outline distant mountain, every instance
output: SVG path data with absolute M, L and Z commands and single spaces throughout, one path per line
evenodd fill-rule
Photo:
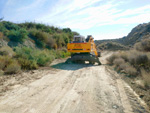
M 144 39 L 150 38 L 150 22 L 148 23 L 140 24 L 131 30 L 131 32 L 126 36 L 122 38 L 118 39 L 103 40 L 97 40 L 95 41 L 96 45 L 99 45 L 103 43 L 110 43 L 115 42 L 113 43 L 118 44 L 116 43 L 124 45 L 127 47 L 132 47 L 135 43 L 139 42 Z

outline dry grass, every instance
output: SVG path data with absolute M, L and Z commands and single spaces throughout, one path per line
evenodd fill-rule
M 109 57 L 107 58 L 108 64 L 113 64 L 114 60 L 118 58 L 118 55 L 114 53 L 115 54 L 113 54 Z
M 20 72 L 21 68 L 21 66 L 16 62 L 14 62 L 7 66 L 6 70 L 5 68 L 5 73 L 8 74 L 15 74 L 19 72 Z
M 119 52 L 119 56 L 123 59 L 125 60 L 123 61 L 128 61 L 128 52 L 124 51 L 120 51 L 122 52 Z
M 0 48 L 0 55 L 13 57 L 15 54 L 16 53 L 12 50 L 13 49 L 8 46 L 2 46 L 4 47 Z
M 135 50 L 131 50 L 129 51 L 119 51 L 119 52 L 114 54 L 107 59 L 108 60 L 108 64 L 114 65 L 118 72 L 119 71 L 124 72 L 132 76 L 137 76 L 137 73 L 141 73 L 139 72 L 141 68 L 149 69 L 150 71 L 150 53 L 148 54 L 149 53 L 140 52 Z
M 146 40 L 142 40 L 142 42 L 136 43 L 134 46 L 135 49 L 139 51 L 143 51 L 148 52 L 150 51 L 150 39 L 144 39 Z
M 150 88 L 150 72 L 148 72 L 143 69 L 141 69 L 141 74 L 143 78 L 145 86 L 146 87 Z
M 14 74 L 19 72 L 20 70 L 20 66 L 17 61 L 17 60 L 10 58 L 12 57 L 6 56 L 0 56 L 0 75 L 7 74 Z
M 4 75 L 4 71 L 2 70 L 0 70 L 0 76 Z
M 134 69 L 134 67 L 130 65 L 131 66 L 126 67 L 125 72 L 132 76 L 136 76 L 137 75 L 137 71 L 135 67 Z
M 124 59 L 120 58 L 116 58 L 118 59 L 114 59 L 113 64 L 117 66 L 119 66 L 124 63 L 125 63 Z

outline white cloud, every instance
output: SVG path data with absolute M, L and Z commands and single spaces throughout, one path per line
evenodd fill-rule
M 43 21 L 52 24 L 58 25 L 62 27 L 69 27 L 73 29 L 88 29 L 94 27 L 103 25 L 122 24 L 127 24 L 144 22 L 149 20 L 150 9 L 150 5 L 148 5 L 141 7 L 133 9 L 129 9 L 125 10 L 117 9 L 116 6 L 118 6 L 126 2 L 125 1 L 115 2 L 114 1 L 116 0 L 112 0 L 104 3 L 99 6 L 95 7 L 96 6 L 91 6 L 98 2 L 103 1 L 101 0 L 72 0 L 74 1 L 66 0 L 59 0 L 55 6 L 51 9 L 51 13 L 48 14 L 48 11 L 41 19 L 41 17 L 36 20 L 39 21 Z

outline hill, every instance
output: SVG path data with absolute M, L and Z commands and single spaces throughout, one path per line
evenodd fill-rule
M 150 38 L 150 22 L 148 23 L 140 24 L 131 30 L 131 31 L 128 35 L 123 37 L 123 38 L 118 39 L 104 40 L 98 40 L 94 41 L 96 42 L 96 46 L 97 45 L 104 43 L 108 43 L 109 41 L 109 43 L 116 42 L 114 43 L 118 44 L 116 43 L 121 44 L 127 47 L 133 47 L 134 44 L 141 41 L 141 40 L 145 39 Z
M 52 26 L 46 25 L 39 23 L 30 22 L 20 23 L 14 23 L 0 20 L 0 63 L 1 61 L 0 68 L 0 75 L 7 74 L 12 74 L 20 72 L 22 70 L 35 69 L 41 66 L 49 65 L 52 61 L 53 60 L 57 58 L 62 58 L 66 57 L 71 54 L 67 52 L 66 47 L 67 43 L 71 41 L 73 36 L 78 34 L 77 32 L 73 32 L 70 28 L 59 28 Z
M 111 55 L 107 60 L 108 60 L 108 64 L 112 65 L 117 72 L 121 74 L 122 78 L 134 89 L 139 96 L 141 98 L 146 102 L 149 107 L 150 105 L 150 23 L 145 23 L 147 24 L 141 24 L 132 29 L 132 30 L 126 37 L 119 39 L 115 40 L 111 40 L 112 42 L 110 43 L 116 43 L 128 46 L 131 48 L 127 51 L 118 51 Z M 104 43 L 109 43 L 110 41 L 110 40 L 106 42 Z M 116 47 L 114 46 L 109 48 L 111 48 L 111 49 Z M 104 42 L 101 44 L 99 44 L 99 46 L 103 44 Z M 118 48 L 118 50 L 121 50 L 121 48 Z

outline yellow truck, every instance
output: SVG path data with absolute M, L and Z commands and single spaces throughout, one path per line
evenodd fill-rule
M 67 44 L 67 48 L 68 52 L 71 52 L 71 58 L 69 58 L 66 62 L 66 63 L 73 62 L 84 63 L 85 61 L 89 61 L 90 64 L 95 64 L 96 61 L 99 65 L 101 64 L 98 57 L 100 57 L 100 53 L 98 52 L 97 52 L 95 43 L 94 42 L 94 38 L 90 35 L 89 34 L 85 40 L 85 37 L 84 37 L 80 35 L 75 35 L 72 42 L 71 42 Z

